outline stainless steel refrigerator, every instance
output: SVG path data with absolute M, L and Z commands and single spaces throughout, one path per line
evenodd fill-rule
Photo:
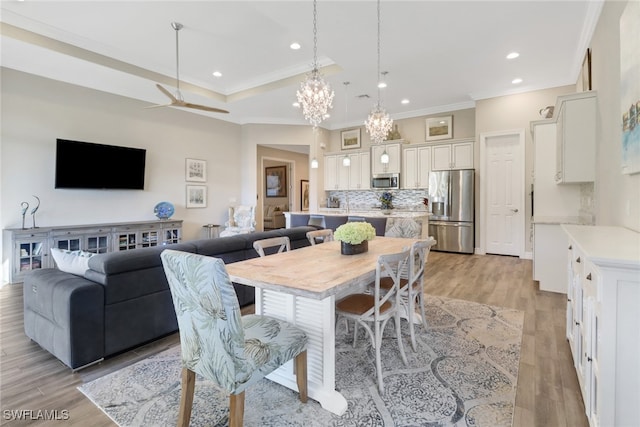
M 436 171 L 430 172 L 429 181 L 429 203 L 432 215 L 429 220 L 429 235 L 434 237 L 438 243 L 431 250 L 473 254 L 474 250 L 475 233 L 474 228 L 474 176 L 475 172 L 472 168 L 462 170 Z

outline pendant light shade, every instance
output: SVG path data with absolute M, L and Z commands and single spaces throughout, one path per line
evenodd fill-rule
M 304 117 L 315 127 L 319 125 L 327 116 L 329 111 L 333 106 L 334 93 L 329 84 L 325 82 L 320 73 L 317 61 L 317 13 L 316 0 L 313 1 L 313 27 L 314 47 L 313 68 L 306 78 L 301 84 L 300 90 L 296 91 L 297 99 L 302 108 Z
M 319 165 L 318 161 L 316 157 L 315 156 L 311 161 L 311 167 L 312 169 L 316 169 L 320 166 Z
M 345 154 L 345 156 L 343 158 L 343 166 L 348 167 L 350 167 L 351 163 L 350 157 L 349 156 Z
M 390 158 L 388 153 L 386 151 L 386 147 L 380 158 L 381 163 L 385 165 L 389 164 Z
M 380 144 L 392 128 L 393 122 L 382 105 L 380 98 L 380 86 L 378 85 L 377 93 L 378 95 L 378 99 L 376 104 L 365 122 L 366 129 L 370 136 L 373 143 Z M 380 32 L 380 0 L 377 1 L 377 23 L 378 27 L 377 48 L 377 76 L 376 80 L 379 82 L 383 80 L 380 79 Z

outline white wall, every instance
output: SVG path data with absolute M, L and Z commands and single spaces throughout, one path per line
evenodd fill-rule
M 627 3 L 623 1 L 606 1 L 591 42 L 592 58 L 592 88 L 598 92 L 598 114 L 597 163 L 595 193 L 596 221 L 597 225 L 617 225 L 640 231 L 640 174 L 624 175 L 620 172 L 622 155 L 621 150 L 620 64 L 619 23 L 620 17 Z
M 201 238 L 202 225 L 208 223 L 225 223 L 227 214 L 227 199 L 239 193 L 241 172 L 238 168 L 240 153 L 240 126 L 170 108 L 146 110 L 143 103 L 2 68 L 1 193 L 1 228 L 21 226 L 20 201 L 36 202 L 32 195 L 36 195 L 43 201 L 36 215 L 37 224 L 42 226 L 134 221 L 156 219 L 152 209 L 159 201 L 170 201 L 177 208 L 173 218 L 184 220 L 184 239 Z M 55 151 L 56 137 L 91 142 L 147 149 L 145 191 L 93 190 L 68 190 L 54 189 Z M 201 209 L 185 209 L 185 157 L 207 160 L 208 183 L 208 207 Z

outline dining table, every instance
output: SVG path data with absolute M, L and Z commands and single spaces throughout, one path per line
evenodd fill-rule
M 369 241 L 367 252 L 354 255 L 341 255 L 341 241 L 331 241 L 293 250 L 227 264 L 226 269 L 233 282 L 255 287 L 255 313 L 291 322 L 305 331 L 309 338 L 307 350 L 308 396 L 320 403 L 323 408 L 340 416 L 347 410 L 347 401 L 335 387 L 335 366 L 336 362 L 335 341 L 335 303 L 338 298 L 361 289 L 368 284 L 374 282 L 377 260 L 380 255 L 397 253 L 409 248 L 419 239 L 377 236 Z M 292 360 L 267 376 L 268 379 L 297 391 Z

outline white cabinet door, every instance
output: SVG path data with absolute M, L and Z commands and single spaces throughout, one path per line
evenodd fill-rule
M 349 155 L 350 161 L 351 159 L 350 165 L 347 169 L 349 173 L 348 189 L 356 190 L 369 188 L 369 177 L 370 173 L 369 164 L 370 159 L 368 153 L 354 153 Z
M 559 99 L 559 109 L 557 117 L 556 183 L 574 183 L 593 182 L 595 178 L 596 99 L 593 93 L 574 95 Z M 576 96 L 580 97 L 573 100 Z
M 401 169 L 401 146 L 398 142 L 393 144 L 384 144 L 371 146 L 371 171 L 373 175 L 388 173 L 400 173 Z M 385 165 L 381 163 L 380 159 L 385 150 L 389 156 L 389 163 Z
M 350 166 L 346 166 L 343 161 L 345 156 L 339 155 L 338 154 L 336 163 L 337 171 L 337 190 L 349 190 L 349 185 L 351 169 Z M 352 160 L 350 156 L 350 160 Z
M 450 143 L 445 145 L 436 145 L 432 147 L 432 170 L 436 171 L 443 170 L 447 170 L 451 169 L 451 147 Z
M 402 177 L 403 183 L 402 188 L 409 189 L 428 188 L 429 173 L 431 169 L 431 146 L 425 147 L 416 147 L 408 148 L 403 150 L 403 162 Z
M 324 158 L 324 189 L 328 191 L 338 189 L 338 160 L 336 155 L 325 155 Z
M 449 144 L 435 145 L 432 148 L 432 170 L 442 170 L 465 169 L 469 169 L 473 168 L 473 142 L 462 142 Z
M 473 142 L 468 142 L 466 143 L 460 143 L 452 144 L 452 169 L 469 169 L 473 168 Z
M 358 188 L 362 190 L 366 189 L 370 189 L 371 181 L 370 156 L 369 152 L 364 152 L 359 154 L 360 162 L 360 175 L 359 184 Z

